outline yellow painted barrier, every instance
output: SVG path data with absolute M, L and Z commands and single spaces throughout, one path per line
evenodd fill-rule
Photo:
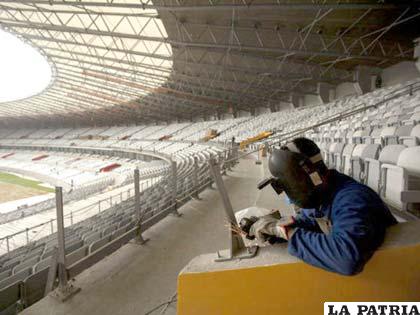
M 266 131 L 261 133 L 253 137 L 247 139 L 241 142 L 240 143 L 240 149 L 242 149 L 246 147 L 248 145 L 254 142 L 267 138 L 273 134 L 274 133 L 270 131 Z
M 180 273 L 178 280 L 178 315 L 250 315 L 289 314 L 304 315 L 323 314 L 323 303 L 327 301 L 420 301 L 420 221 L 400 224 L 391 229 L 384 244 L 366 265 L 363 272 L 355 276 L 342 276 L 316 268 L 299 261 L 287 254 L 287 248 L 283 245 L 263 248 L 260 254 L 254 259 L 232 262 L 214 262 L 215 254 L 203 255 L 196 258 Z

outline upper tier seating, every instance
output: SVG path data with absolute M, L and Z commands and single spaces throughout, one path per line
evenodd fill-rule
M 419 118 L 420 93 L 416 91 L 413 95 L 404 94 L 394 99 L 377 103 L 394 95 L 405 85 L 397 85 L 360 96 L 352 96 L 323 105 L 307 107 L 256 116 L 218 121 L 204 121 L 193 123 L 181 123 L 166 125 L 65 129 L 37 132 L 33 130 L 0 130 L 0 144 L 43 144 L 48 140 L 48 145 L 65 146 L 73 145 L 95 147 L 122 148 L 160 152 L 171 156 L 178 166 L 176 203 L 181 203 L 191 197 L 195 188 L 192 170 L 198 166 L 198 186 L 203 187 L 210 183 L 211 179 L 206 161 L 211 157 L 222 157 L 224 148 L 216 144 L 231 140 L 232 136 L 239 142 L 265 131 L 274 131 L 274 136 L 263 141 L 273 144 L 282 136 L 299 132 L 318 143 L 328 166 L 339 170 L 368 185 L 379 193 L 392 207 L 405 211 L 417 211 L 420 203 L 420 150 L 419 141 L 420 137 Z M 53 234 L 16 249 L 0 257 L 0 294 L 9 298 L 1 301 L 0 309 L 13 306 L 20 297 L 30 304 L 42 297 L 46 276 L 56 238 Z M 106 211 L 66 228 L 65 234 L 68 264 L 72 264 L 97 251 L 133 228 L 139 214 L 135 212 L 134 199 L 130 198 Z M 171 177 L 162 175 L 156 184 L 141 191 L 141 221 L 151 220 L 155 223 L 173 204 L 173 195 L 171 191 Z M 221 134 L 209 142 L 195 143 L 204 137 L 209 129 L 214 129 Z M 32 289 L 37 278 L 38 288 L 32 296 L 19 296 L 19 289 L 26 288 Z M 345 113 L 357 108 L 361 109 L 370 105 L 376 106 L 346 117 Z M 327 121 L 338 116 L 342 117 L 322 126 L 313 128 L 315 124 Z M 85 167 L 81 161 L 74 161 L 69 164 Z M 158 141 L 162 136 L 171 136 L 168 141 Z M 100 139 L 84 139 L 89 135 Z M 95 167 L 100 167 L 102 163 L 91 163 Z M 251 145 L 257 148 L 262 142 Z M 110 138 L 101 141 L 100 136 Z
M 305 134 L 319 144 L 327 164 L 330 168 L 334 168 L 366 184 L 379 193 L 389 204 L 397 209 L 416 212 L 419 207 L 420 200 L 416 196 L 420 195 L 418 162 L 420 158 L 419 144 L 420 134 L 420 127 L 415 115 L 420 103 L 420 93 L 416 91 L 411 95 L 404 95 L 383 103 L 376 108 L 371 108 L 364 112 L 321 127 L 315 131 L 310 131 Z
M 364 167 L 365 171 L 364 176 L 364 181 L 366 185 L 367 185 L 377 192 L 381 191 L 380 190 L 381 180 L 381 167 L 384 163 L 393 165 L 397 164 L 399 156 L 406 146 L 397 144 L 392 144 L 384 147 L 381 152 L 378 159 L 374 158 L 366 158 Z

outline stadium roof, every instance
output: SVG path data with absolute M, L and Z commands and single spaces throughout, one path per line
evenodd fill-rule
M 317 84 L 322 81 L 333 86 L 341 82 L 354 80 L 355 66 L 364 65 L 381 68 L 413 58 L 413 39 L 419 36 L 420 11 L 418 1 L 395 1 L 391 3 L 380 1 L 330 1 L 238 0 L 157 0 L 153 1 L 125 0 L 82 0 L 78 1 L 42 0 L 0 0 L 0 28 L 17 35 L 41 51 L 49 61 L 53 70 L 53 78 L 50 86 L 38 95 L 22 100 L 0 104 L 0 120 L 3 125 L 46 126 L 104 125 L 140 122 L 169 121 L 236 109 L 249 110 L 257 106 L 266 106 L 289 100 L 290 95 L 317 94 Z

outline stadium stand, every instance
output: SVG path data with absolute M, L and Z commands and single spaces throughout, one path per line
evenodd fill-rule
M 22 311 L 31 315 L 36 303 L 50 292 L 65 296 L 73 290 L 67 282 L 92 267 L 96 268 L 130 247 L 120 248 L 131 241 L 136 248 L 119 267 L 141 256 L 136 267 L 151 262 L 141 255 L 148 250 L 154 254 L 164 249 L 172 256 L 170 245 L 152 247 L 168 235 L 157 229 L 162 227 L 174 233 L 172 245 L 192 252 L 173 260 L 172 273 L 194 255 L 221 245 L 223 223 L 234 230 L 232 215 L 215 222 L 217 211 L 230 206 L 221 181 L 233 185 L 225 189 L 245 207 L 267 197 L 266 203 L 257 204 L 269 209 L 283 203 L 286 214 L 294 208 L 283 197 L 255 190 L 255 183 L 261 174 L 268 175 L 266 155 L 296 136 L 305 136 L 317 143 L 328 167 L 344 173 L 374 189 L 389 206 L 399 221 L 419 219 L 420 214 L 420 64 L 419 1 L 321 1 L 299 0 L 229 1 L 43 0 L 0 0 L 0 37 L 4 31 L 39 54 L 50 68 L 51 80 L 41 91 L 0 103 L 0 172 L 16 173 L 56 187 L 56 195 L 35 196 L 0 211 L 0 315 L 10 315 Z M 114 308 L 70 304 L 50 311 L 65 315 L 99 313 L 139 313 L 150 306 L 126 307 L 137 293 L 153 294 L 161 288 L 146 288 L 142 281 L 155 270 L 145 268 L 140 282 L 120 292 Z M 151 234 L 152 246 L 142 246 L 144 231 Z M 227 293 L 226 306 L 236 305 Z M 211 188 L 215 180 L 221 199 Z M 239 308 L 228 315 L 247 313 Z M 203 233 L 205 246 L 198 244 Z M 362 284 L 360 288 L 370 290 L 371 286 Z M 202 313 L 216 314 L 209 308 Z M 129 270 L 126 280 L 133 280 Z
M 2 133 L 1 145 L 14 146 L 15 154 L 0 162 L 25 163 L 25 168 L 34 162 L 30 159 L 41 151 L 20 150 L 19 145 L 66 147 L 73 145 L 94 148 L 126 148 L 158 152 L 172 157 L 178 166 L 178 174 L 176 203 L 185 202 L 198 188 L 202 189 L 211 183 L 211 179 L 206 162 L 215 155 L 223 162 L 224 153 L 222 144 L 233 137 L 240 142 L 263 131 L 272 131 L 275 135 L 267 140 L 272 145 L 285 134 L 305 134 L 319 143 L 329 167 L 341 170 L 373 188 L 392 206 L 402 211 L 416 212 L 420 200 L 412 193 L 420 190 L 420 169 L 417 162 L 419 157 L 417 114 L 420 93 L 415 92 L 409 96 L 398 96 L 399 92 L 407 88 L 419 87 L 419 80 L 390 88 L 378 90 L 361 97 L 352 97 L 325 105 L 243 118 L 162 126 L 111 127 L 96 129 L 51 130 L 35 132 L 31 130 Z M 76 274 L 86 267 L 82 262 L 100 259 L 108 246 L 119 247 L 136 234 L 138 217 L 133 200 L 129 199 L 104 212 L 66 228 L 66 251 L 69 268 Z M 0 288 L 2 296 L 6 297 L 2 302 L 2 310 L 30 305 L 43 297 L 50 260 L 56 241 L 56 233 L 51 235 L 9 252 L 1 257 Z M 141 222 L 146 228 L 167 214 L 173 205 L 170 177 L 164 176 L 157 183 L 141 192 L 142 208 Z M 110 164 L 109 160 L 105 162 L 96 158 L 89 162 L 85 155 L 72 153 L 64 155 L 51 155 L 40 161 L 55 164 L 57 169 L 62 165 L 81 169 L 82 174 L 60 168 L 67 176 L 60 177 L 84 180 L 91 178 L 85 173 Z M 199 142 L 207 129 L 216 129 L 221 135 L 205 143 Z M 192 170 L 199 161 L 198 183 L 194 182 Z M 332 118 L 333 122 L 316 127 L 321 122 Z M 254 149 L 259 147 L 263 142 L 258 142 L 249 146 Z M 1 154 L 8 155 L 9 149 L 2 149 Z M 163 136 L 171 136 L 168 140 L 158 141 Z M 95 139 L 84 139 L 82 135 L 89 135 Z M 343 113 L 356 112 L 344 118 Z M 97 139 L 101 135 L 110 139 Z M 31 132 L 31 137 L 25 138 Z
M 420 96 L 418 91 L 420 81 L 416 81 L 390 88 L 378 90 L 361 97 L 352 97 L 325 105 L 245 118 L 162 126 L 113 127 L 98 129 L 66 130 L 66 139 L 86 147 L 133 148 L 159 152 L 172 156 L 178 165 L 178 174 L 176 203 L 182 203 L 191 197 L 194 191 L 202 189 L 212 182 L 206 162 L 212 157 L 218 157 L 222 162 L 225 157 L 221 143 L 232 137 L 239 141 L 260 132 L 269 130 L 275 132 L 273 137 L 266 140 L 273 144 L 285 134 L 305 134 L 319 143 L 329 167 L 339 169 L 376 190 L 391 206 L 408 213 L 416 213 L 419 204 L 418 195 L 420 179 L 417 113 Z M 29 305 L 42 297 L 49 263 L 56 240 L 56 233 L 9 252 L 1 257 L 0 282 L 1 293 L 9 299 L 1 307 L 10 307 L 19 303 Z M 118 243 L 127 233 L 134 237 L 138 218 L 133 199 L 129 199 L 104 212 L 66 228 L 66 249 L 70 270 L 80 268 L 79 263 L 90 257 L 97 255 L 99 251 L 116 242 L 121 246 L 127 239 Z M 166 215 L 173 205 L 170 176 L 163 176 L 161 180 L 141 192 L 142 224 L 147 227 Z M 16 148 L 14 161 L 26 161 L 38 153 L 18 150 L 20 143 L 27 144 L 26 139 L 20 139 L 30 131 L 16 131 L 2 137 L 1 144 L 11 145 L 9 140 L 14 139 Z M 206 143 L 198 142 L 206 128 L 214 128 L 220 132 L 220 136 Z M 99 140 L 80 140 L 80 135 L 87 134 L 97 137 L 107 131 L 115 141 Z M 88 165 L 78 160 L 70 164 L 82 163 L 84 171 L 104 165 L 100 160 Z M 76 157 L 71 154 L 65 158 L 58 156 L 45 159 L 64 164 Z M 63 134 L 55 130 L 33 133 L 47 139 L 49 135 Z M 49 146 L 64 146 L 69 143 L 59 139 L 51 139 Z M 198 184 L 194 178 L 193 169 L 198 163 Z M 408 87 L 414 92 L 408 98 L 404 93 Z M 332 122 L 316 127 L 320 122 L 335 118 Z M 158 141 L 164 135 L 171 135 L 170 140 Z M 390 111 L 399 117 L 396 121 L 391 119 Z M 264 142 L 250 145 L 255 149 Z M 125 140 L 118 139 L 120 135 L 128 136 Z M 37 139 L 33 139 L 32 145 L 37 145 Z M 343 116 L 350 111 L 351 115 Z

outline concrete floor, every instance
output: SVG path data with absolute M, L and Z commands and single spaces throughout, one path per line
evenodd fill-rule
M 223 207 L 217 190 L 208 189 L 200 194 L 201 201 L 192 200 L 180 209 L 181 217 L 169 216 L 144 233 L 144 236 L 150 239 L 144 246 L 128 244 L 113 254 L 84 272 L 76 278 L 74 284 L 82 289 L 77 295 L 64 303 L 59 303 L 49 296 L 22 312 L 23 315 L 90 315 L 97 314 L 108 315 L 147 314 L 149 310 L 170 299 L 176 291 L 178 273 L 193 257 L 205 253 L 215 252 L 228 246 L 228 237 Z M 256 184 L 264 177 L 267 170 L 263 165 L 255 165 L 255 160 L 247 159 L 241 161 L 224 179 L 234 209 L 239 210 L 256 204 L 270 208 L 277 207 L 282 203 L 269 187 L 260 192 L 256 189 Z M 176 306 L 173 302 L 163 314 L 176 314 Z M 162 314 L 161 308 L 149 314 Z

